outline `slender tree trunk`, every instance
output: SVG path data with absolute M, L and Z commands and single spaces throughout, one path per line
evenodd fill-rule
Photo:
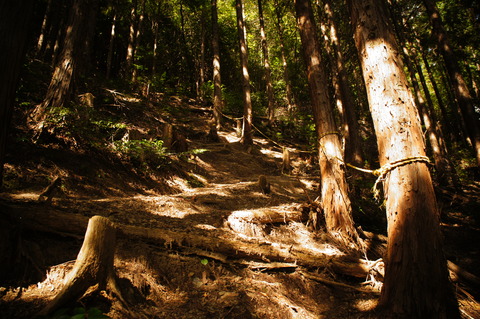
M 115 38 L 115 32 L 117 16 L 116 10 L 115 6 L 113 9 L 114 11 L 111 28 L 110 35 L 110 39 L 107 58 L 106 74 L 106 78 L 109 79 L 111 74 L 112 63 L 113 55 L 114 42 Z
M 136 22 L 137 0 L 132 1 L 132 6 L 130 16 L 129 36 L 128 41 L 127 52 L 125 61 L 124 74 L 125 79 L 126 77 L 127 79 L 130 74 L 131 76 L 131 70 L 134 58 L 135 43 L 135 39 L 136 29 L 135 31 Z
M 360 141 L 358 122 L 354 107 L 354 99 L 348 81 L 347 72 L 345 66 L 344 59 L 337 33 L 337 25 L 332 8 L 332 4 L 330 0 L 325 0 L 324 11 L 327 17 L 328 28 L 330 31 L 329 38 L 331 45 L 333 59 L 332 62 L 332 79 L 336 96 L 336 105 L 342 117 L 342 133 L 345 139 L 345 160 L 356 165 L 363 164 L 363 156 Z
M 143 23 L 145 11 L 145 0 L 142 0 L 141 7 L 142 7 L 141 12 L 139 16 L 135 34 L 135 44 L 133 50 L 133 54 L 132 59 L 133 57 L 133 62 L 135 62 L 137 55 L 137 50 L 139 46 L 140 42 L 140 38 L 142 30 Z M 132 83 L 135 83 L 137 78 L 137 73 L 138 69 L 134 64 L 133 67 L 131 71 L 131 79 Z
M 37 138 L 47 128 L 44 127 L 47 114 L 47 110 L 53 107 L 59 107 L 66 106 L 70 100 L 74 87 L 76 77 L 79 72 L 79 66 L 85 66 L 85 63 L 80 60 L 85 57 L 82 53 L 85 47 L 88 36 L 89 26 L 88 21 L 95 19 L 96 8 L 96 0 L 75 0 L 71 11 L 63 48 L 59 61 L 57 62 L 44 100 L 34 111 L 33 117 Z
M 196 83 L 196 91 L 197 101 L 202 104 L 204 101 L 204 91 L 205 69 L 205 54 L 206 32 L 206 28 L 205 23 L 206 19 L 205 8 L 203 5 L 201 9 L 202 17 L 200 23 L 200 29 L 201 27 L 200 34 L 200 56 L 198 60 L 198 75 Z
M 41 51 L 42 53 L 42 50 L 44 46 L 47 29 L 47 27 L 50 23 L 51 16 L 51 12 L 52 0 L 48 0 L 47 5 L 41 27 L 40 33 L 38 38 L 36 51 L 37 57 Z
M 220 67 L 221 66 L 220 61 L 219 34 L 218 20 L 217 5 L 217 0 L 212 0 L 211 4 L 212 16 L 212 40 L 213 62 L 213 82 L 214 86 L 213 97 L 213 108 L 214 118 L 217 131 L 221 128 L 221 113 L 223 109 L 222 90 Z
M 356 45 L 360 58 L 373 120 L 377 137 L 380 163 L 385 170 L 383 176 L 384 192 L 388 225 L 388 236 L 387 253 L 384 259 L 386 267 L 384 283 L 378 307 L 382 312 L 381 318 L 460 318 L 457 302 L 449 279 L 446 260 L 444 256 L 437 204 L 431 178 L 425 158 L 425 146 L 419 118 L 411 91 L 409 90 L 400 55 L 392 27 L 389 22 L 386 4 L 383 0 L 349 0 Z
M 265 76 L 266 88 L 268 104 L 268 115 L 269 123 L 272 124 L 275 119 L 275 101 L 273 87 L 271 79 L 271 72 L 269 56 L 267 40 L 265 31 L 265 27 L 263 11 L 262 0 L 258 0 L 258 9 L 259 15 L 260 29 L 261 41 L 265 72 Z
M 350 247 L 363 248 L 362 244 L 355 229 L 351 212 L 351 204 L 348 194 L 348 186 L 346 182 L 341 142 L 334 120 L 333 111 L 328 93 L 328 88 L 326 73 L 322 66 L 321 54 L 319 48 L 317 34 L 311 7 L 309 0 L 295 0 L 296 13 L 304 55 L 307 66 L 307 75 L 310 91 L 311 101 L 318 139 L 319 147 L 319 161 L 321 173 L 321 203 L 325 216 L 327 229 L 336 239 Z
M 459 140 L 458 134 L 454 134 L 454 131 L 460 131 L 460 128 L 457 122 L 452 123 L 446 107 L 441 94 L 436 80 L 433 74 L 432 70 L 428 61 L 425 53 L 421 50 L 421 55 L 424 66 L 431 84 L 434 91 L 443 120 L 443 123 L 445 123 L 446 133 L 449 137 L 451 141 Z M 456 129 L 453 128 L 456 127 Z
M 439 159 L 435 158 L 435 164 L 437 168 L 437 175 L 439 178 L 439 182 L 444 182 L 458 186 L 459 184 L 457 173 L 449 158 L 449 150 L 446 143 L 441 123 L 437 119 L 433 102 L 422 68 L 418 63 L 414 63 L 414 67 L 417 71 L 427 102 L 426 107 L 426 114 L 436 132 L 435 137 L 438 142 L 439 154 Z M 429 138 L 433 149 L 435 147 L 432 138 L 433 138 L 427 127 L 427 132 L 429 132 Z M 437 163 L 438 160 L 441 163 Z
M 480 166 L 480 127 L 479 114 L 475 112 L 473 98 L 463 77 L 452 47 L 451 47 L 438 10 L 435 4 L 435 0 L 424 0 L 424 3 L 430 18 L 433 28 L 433 34 L 438 44 L 438 48 L 443 56 L 448 75 L 450 79 L 467 131 L 472 143 L 476 157 L 478 166 Z
M 242 77 L 243 107 L 244 106 L 243 124 L 242 135 L 242 143 L 245 145 L 253 145 L 252 132 L 252 109 L 251 96 L 250 81 L 248 69 L 248 55 L 246 37 L 246 29 L 243 10 L 243 4 L 242 0 L 236 0 L 236 6 L 237 24 L 240 54 Z
M 282 13 L 279 5 L 278 0 L 275 0 L 276 23 L 277 30 L 279 37 L 279 43 L 283 69 L 283 75 L 285 83 L 286 97 L 287 107 L 288 113 L 292 114 L 296 107 L 293 95 L 288 67 L 286 55 L 285 51 L 284 38 L 284 33 L 282 21 Z
M 3 169 L 8 132 L 15 102 L 15 94 L 21 67 L 24 58 L 28 32 L 29 19 L 32 12 L 33 0 L 18 0 L 16 1 L 4 1 L 0 3 L 0 47 L 5 48 L 0 51 L 0 84 L 0 117 L 0 188 L 2 187 L 3 177 Z

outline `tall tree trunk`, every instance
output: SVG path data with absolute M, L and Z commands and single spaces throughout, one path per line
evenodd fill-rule
M 473 98 L 463 77 L 453 49 L 450 44 L 439 13 L 434 0 L 424 0 L 424 3 L 430 18 L 433 28 L 433 34 L 438 44 L 438 48 L 443 56 L 448 75 L 452 85 L 467 131 L 472 143 L 477 161 L 477 165 L 480 166 L 480 127 L 479 114 L 475 112 Z
M 139 46 L 140 42 L 140 38 L 142 30 L 143 23 L 145 12 L 145 0 L 142 0 L 141 7 L 142 7 L 141 12 L 139 16 L 135 34 L 135 44 L 133 48 L 133 57 L 132 55 L 133 62 L 135 62 L 137 55 L 137 50 Z M 134 64 L 133 67 L 131 71 L 131 79 L 132 83 L 135 83 L 137 78 L 137 68 Z
M 345 160 L 356 165 L 363 164 L 363 156 L 360 142 L 359 129 L 357 121 L 357 117 L 355 112 L 353 96 L 348 81 L 347 72 L 345 66 L 344 59 L 337 33 L 338 28 L 330 0 L 325 0 L 324 9 L 327 19 L 328 28 L 330 31 L 329 38 L 331 45 L 333 59 L 332 62 L 332 80 L 336 96 L 336 105 L 342 117 L 342 133 L 345 139 Z
M 438 85 L 431 68 L 426 55 L 422 49 L 420 52 L 424 66 L 431 84 L 434 91 L 443 120 L 443 123 L 445 123 L 446 134 L 448 135 L 451 141 L 459 140 L 458 134 L 454 134 L 454 131 L 460 131 L 460 127 L 459 127 L 458 123 L 450 121 L 450 117 L 449 115 L 441 94 Z
M 221 127 L 221 116 L 223 108 L 221 75 L 220 70 L 220 61 L 219 34 L 218 19 L 217 4 L 217 0 L 212 0 L 211 4 L 212 24 L 212 40 L 213 62 L 213 82 L 214 86 L 213 95 L 213 109 L 215 124 L 218 131 Z
M 262 0 L 258 0 L 258 9 L 259 15 L 260 29 L 261 43 L 264 63 L 266 88 L 268 104 L 268 119 L 270 124 L 274 123 L 275 117 L 275 103 L 273 87 L 271 79 L 271 72 L 269 56 L 267 40 L 265 31 L 265 27 L 263 11 Z
M 236 6 L 237 24 L 239 44 L 242 78 L 243 108 L 244 106 L 242 137 L 242 143 L 245 145 L 253 145 L 252 132 L 252 111 L 251 94 L 250 81 L 248 69 L 248 55 L 246 37 L 246 29 L 243 10 L 243 4 L 242 0 L 236 0 Z
M 112 21 L 111 29 L 110 34 L 110 38 L 108 50 L 106 70 L 106 78 L 109 79 L 111 74 L 112 63 L 113 55 L 114 42 L 115 38 L 115 32 L 117 16 L 116 9 L 114 5 L 113 12 L 114 10 Z
M 307 66 L 307 75 L 310 91 L 311 102 L 319 145 L 319 161 L 321 173 L 321 203 L 325 216 L 327 229 L 336 239 L 351 247 L 357 248 L 363 248 L 353 223 L 351 211 L 351 204 L 348 194 L 348 186 L 346 182 L 341 142 L 334 120 L 333 111 L 328 93 L 327 77 L 322 65 L 321 55 L 311 7 L 309 0 L 296 0 L 295 5 L 297 20 L 305 59 Z
M 82 54 L 89 36 L 88 31 L 92 29 L 89 26 L 89 21 L 95 19 L 96 8 L 97 0 L 75 0 L 71 10 L 62 52 L 58 62 L 56 63 L 52 77 L 44 100 L 35 110 L 33 116 L 37 136 L 48 128 L 44 127 L 48 109 L 65 106 L 70 101 L 74 86 L 76 77 L 79 72 L 79 66 L 86 66 L 85 62 L 80 61 L 86 57 Z
M 204 5 L 201 8 L 202 17 L 200 21 L 200 52 L 199 57 L 197 61 L 198 68 L 198 73 L 196 83 L 196 92 L 197 100 L 201 105 L 204 101 L 204 97 L 205 63 L 205 54 L 206 32 L 206 28 L 205 24 L 206 18 L 206 10 Z
M 124 73 L 124 78 L 128 78 L 131 74 L 131 70 L 134 58 L 135 42 L 135 36 L 136 32 L 135 25 L 136 27 L 137 5 L 137 0 L 133 0 L 130 15 L 129 35 L 128 40 L 127 52 L 125 60 Z
M 48 0 L 47 5 L 42 23 L 41 29 L 40 32 L 37 43 L 36 54 L 38 56 L 42 50 L 44 46 L 46 41 L 45 40 L 47 31 L 47 27 L 50 23 L 51 15 L 52 0 Z
M 457 302 L 449 278 L 440 229 L 439 216 L 435 195 L 425 156 L 425 146 L 419 118 L 411 91 L 409 90 L 399 51 L 384 0 L 349 0 L 356 45 L 360 58 L 378 144 L 380 164 L 384 170 L 383 180 L 388 226 L 388 237 L 385 277 L 378 308 L 382 310 L 382 318 L 460 318 Z
M 0 42 L 2 49 L 0 55 L 0 86 L 0 188 L 2 187 L 3 177 L 3 169 L 8 131 L 15 101 L 15 94 L 21 67 L 24 58 L 28 32 L 29 19 L 32 12 L 33 0 L 18 0 L 16 1 L 4 1 L 0 3 Z
M 283 76 L 285 83 L 287 110 L 291 115 L 296 108 L 290 78 L 285 50 L 284 29 L 283 30 L 282 17 L 283 15 L 279 5 L 278 0 L 275 0 L 275 10 L 277 19 L 276 20 L 276 25 L 279 38 L 279 43 L 283 69 Z

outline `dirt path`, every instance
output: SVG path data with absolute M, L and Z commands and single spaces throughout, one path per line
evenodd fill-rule
M 271 251 L 277 249 L 280 256 L 298 253 L 311 257 L 327 256 L 333 261 L 346 253 L 328 241 L 326 236 L 309 230 L 304 223 L 293 221 L 268 224 L 264 231 L 246 236 L 233 230 L 227 222 L 232 215 L 264 213 L 281 216 L 301 212 L 300 204 L 318 195 L 318 179 L 302 172 L 317 170 L 315 162 L 303 159 L 294 153 L 294 172 L 299 177 L 281 174 L 282 150 L 257 134 L 254 147 L 247 151 L 240 145 L 233 129 L 219 132 L 220 142 L 211 142 L 204 135 L 209 114 L 193 113 L 197 115 L 185 118 L 182 124 L 193 129 L 189 137 L 189 148 L 203 151 L 191 153 L 181 160 L 180 174 L 169 174 L 164 182 L 173 193 L 163 195 L 161 190 L 146 187 L 136 193 L 138 180 L 109 173 L 113 178 L 107 182 L 99 178 L 77 177 L 80 173 L 74 170 L 78 164 L 63 157 L 62 170 L 71 170 L 66 185 L 80 190 L 78 183 L 84 183 L 81 189 L 91 189 L 76 196 L 62 196 L 54 198 L 50 206 L 37 202 L 39 191 L 2 194 L 3 200 L 34 211 L 49 212 L 56 218 L 81 218 L 80 228 L 73 237 L 47 234 L 37 231 L 21 234 L 25 254 L 44 258 L 49 269 L 44 280 L 25 289 L 0 290 L 0 318 L 7 317 L 29 318 L 59 290 L 66 272 L 70 269 L 81 244 L 82 224 L 89 217 L 96 215 L 108 216 L 120 230 L 132 227 L 140 231 L 195 236 L 209 241 L 209 251 L 195 247 L 174 247 L 167 242 L 146 242 L 140 238 L 122 238 L 118 244 L 115 266 L 125 285 L 142 296 L 137 304 L 126 308 L 111 296 L 86 296 L 82 301 L 85 308 L 97 307 L 113 318 L 261 318 L 269 319 L 286 318 L 370 318 L 377 299 L 376 292 L 366 293 L 320 282 L 318 278 L 342 282 L 361 288 L 365 278 L 354 279 L 336 274 L 323 264 L 316 266 L 302 267 L 294 263 L 280 264 L 258 255 L 230 262 L 224 254 L 217 254 L 216 248 L 228 244 L 235 250 L 246 243 L 261 247 L 267 245 Z M 88 168 L 88 173 L 100 176 L 115 169 L 106 163 L 93 170 Z M 258 177 L 265 175 L 271 186 L 271 192 L 264 195 L 258 184 Z M 462 302 L 465 310 L 474 315 L 478 304 L 463 297 Z

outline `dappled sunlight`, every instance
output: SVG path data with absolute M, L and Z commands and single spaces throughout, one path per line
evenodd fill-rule
M 237 136 L 235 131 L 231 131 L 227 132 L 225 131 L 219 131 L 218 134 L 221 137 L 225 139 L 228 143 L 233 143 L 241 141 L 239 140 L 241 139 Z

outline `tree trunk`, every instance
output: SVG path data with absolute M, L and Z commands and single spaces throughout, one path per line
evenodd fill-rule
M 110 39 L 106 64 L 106 78 L 109 79 L 110 77 L 112 65 L 113 53 L 115 34 L 116 23 L 117 17 L 116 9 L 114 6 L 113 11 L 114 11 L 113 15 L 111 28 L 110 35 Z
M 319 146 L 319 161 L 321 173 L 321 203 L 325 216 L 327 229 L 336 239 L 345 244 L 357 248 L 364 248 L 355 229 L 351 213 L 351 207 L 345 175 L 345 168 L 340 140 L 334 120 L 332 107 L 329 99 L 327 80 L 325 72 L 321 67 L 322 64 L 316 29 L 309 0 L 296 0 L 295 5 L 297 18 L 307 69 L 307 75 L 312 106 Z
M 388 225 L 388 243 L 387 248 L 385 278 L 379 303 L 379 307 L 383 318 L 460 318 L 458 304 L 449 280 L 439 223 L 439 214 L 431 178 L 425 158 L 425 147 L 419 118 L 411 91 L 409 90 L 400 55 L 392 27 L 389 22 L 386 4 L 383 0 L 349 0 L 356 45 L 360 58 L 377 139 L 381 167 L 385 169 L 384 178 L 384 192 Z
M 37 137 L 46 129 L 45 122 L 47 116 L 47 112 L 50 108 L 54 108 L 66 106 L 69 102 L 74 89 L 75 80 L 79 72 L 79 66 L 84 66 L 87 64 L 82 64 L 83 52 L 88 38 L 89 25 L 89 21 L 95 18 L 95 13 L 96 0 L 75 0 L 70 12 L 70 16 L 61 57 L 56 65 L 44 100 L 35 110 L 33 116 Z
M 245 145 L 253 145 L 252 132 L 252 109 L 251 96 L 250 81 L 248 69 L 248 57 L 246 37 L 246 29 L 243 10 L 243 4 L 242 0 L 236 0 L 236 6 L 237 24 L 239 44 L 242 78 L 243 108 L 244 107 L 242 136 L 242 143 Z
M 267 40 L 265 32 L 265 27 L 263 11 L 262 0 L 258 0 L 258 7 L 260 27 L 261 44 L 262 48 L 264 66 L 265 70 L 265 76 L 266 88 L 268 104 L 268 119 L 270 124 L 274 123 L 275 117 L 275 103 L 273 87 L 271 79 L 271 72 L 269 56 Z
M 424 3 L 430 18 L 433 28 L 433 34 L 438 44 L 438 48 L 443 56 L 448 75 L 460 108 L 461 113 L 476 156 L 478 166 L 480 166 L 480 127 L 479 114 L 475 112 L 473 98 L 463 77 L 452 47 L 451 47 L 438 10 L 435 3 L 435 0 L 424 0 Z
M 130 19 L 129 34 L 128 41 L 127 52 L 125 60 L 124 73 L 124 78 L 128 78 L 131 74 L 131 70 L 134 58 L 135 42 L 135 36 L 136 32 L 135 28 L 136 24 L 137 6 L 137 0 L 132 0 L 132 6 L 130 14 Z
M 220 60 L 219 37 L 218 17 L 217 8 L 217 0 L 212 0 L 211 4 L 212 14 L 212 40 L 213 62 L 213 82 L 214 86 L 213 97 L 213 109 L 215 124 L 218 131 L 221 127 L 221 113 L 223 108 L 221 75 L 220 72 Z
M 20 0 L 16 1 L 3 1 L 0 5 L 0 42 L 2 49 L 0 55 L 0 86 L 0 188 L 2 187 L 3 177 L 3 166 L 5 158 L 8 131 L 15 101 L 15 95 L 20 71 L 25 54 L 25 48 L 27 40 L 29 21 L 30 16 L 32 12 L 33 1 L 29 0 Z
M 395 19 L 394 12 L 391 10 L 390 14 L 395 27 L 397 36 L 403 47 L 403 60 L 407 67 L 413 88 L 413 95 L 415 104 L 418 108 L 422 123 L 426 130 L 426 134 L 430 143 L 431 154 L 432 153 L 437 174 L 435 176 L 438 183 L 442 185 L 448 185 L 453 182 L 451 166 L 447 158 L 447 150 L 440 136 L 440 132 L 436 125 L 434 113 L 429 110 L 433 110 L 433 103 L 430 97 L 429 92 L 420 69 L 415 61 L 416 54 L 412 54 L 413 51 L 407 49 L 413 45 L 405 38 L 406 30 L 404 26 L 404 21 L 400 22 Z M 422 80 L 425 95 L 425 99 L 420 89 L 420 86 L 416 77 L 417 72 Z M 428 106 L 425 100 L 427 100 Z
M 201 11 L 202 17 L 200 23 L 200 51 L 199 58 L 195 61 L 197 61 L 197 65 L 198 73 L 196 83 L 196 94 L 197 100 L 199 104 L 203 104 L 205 96 L 204 97 L 205 69 L 205 59 L 206 27 L 206 19 L 207 21 L 205 6 L 201 5 Z
M 284 32 L 282 22 L 282 17 L 283 15 L 280 9 L 280 4 L 279 6 L 278 0 L 275 0 L 275 10 L 277 19 L 276 20 L 276 25 L 279 38 L 279 43 L 281 55 L 283 70 L 283 76 L 285 83 L 286 96 L 287 108 L 289 114 L 292 114 L 296 107 L 293 95 L 288 68 L 287 60 L 285 51 L 284 38 Z
M 132 83 L 136 83 L 137 77 L 137 73 L 138 71 L 136 65 L 135 67 L 135 62 L 137 55 L 137 49 L 139 48 L 140 42 L 140 38 L 142 30 L 143 23 L 145 12 L 145 0 L 142 0 L 142 5 L 141 3 L 142 9 L 140 10 L 142 10 L 139 16 L 138 21 L 136 28 L 135 39 L 135 44 L 133 48 L 133 54 L 132 59 L 134 63 L 133 67 L 131 71 L 131 79 Z
M 48 0 L 47 5 L 42 23 L 42 24 L 40 32 L 37 43 L 36 54 L 38 57 L 40 52 L 42 52 L 43 47 L 44 47 L 47 29 L 47 27 L 50 23 L 51 15 L 52 0 Z
M 328 30 L 330 30 L 329 39 L 331 44 L 332 68 L 332 80 L 335 91 L 337 108 L 342 116 L 342 133 L 345 139 L 345 160 L 349 163 L 359 165 L 363 164 L 363 157 L 360 140 L 359 129 L 354 106 L 354 99 L 348 81 L 347 72 L 345 66 L 344 59 L 337 33 L 337 24 L 330 0 L 325 0 L 324 11 L 327 17 Z
M 56 296 L 42 311 L 43 315 L 49 314 L 69 302 L 75 301 L 84 295 L 87 289 L 98 284 L 97 290 L 111 289 L 123 303 L 124 301 L 117 283 L 117 278 L 114 269 L 114 261 L 116 234 L 116 230 L 113 224 L 107 218 L 99 216 L 94 216 L 89 221 L 84 241 L 72 270 L 65 278 L 64 285 L 60 291 Z

